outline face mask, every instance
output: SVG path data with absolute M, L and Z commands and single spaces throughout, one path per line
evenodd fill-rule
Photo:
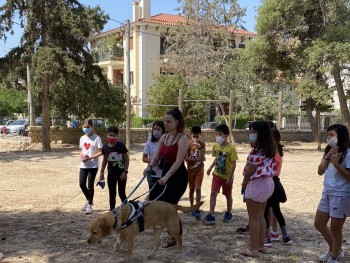
M 118 139 L 117 137 L 109 137 L 108 135 L 107 139 L 108 143 L 113 144 L 117 143 Z
M 256 143 L 257 139 L 257 134 L 249 134 L 249 142 L 254 143 Z
M 92 133 L 91 132 L 91 128 L 83 128 L 83 132 L 86 134 Z
M 158 139 L 162 136 L 162 132 L 160 131 L 155 131 L 157 130 L 153 131 L 153 136 Z
M 216 144 L 217 142 L 220 146 L 224 141 L 224 138 L 221 136 L 216 136 Z
M 332 147 L 336 146 L 338 142 L 337 138 L 333 138 L 335 137 L 328 139 L 327 140 L 327 144 L 331 147 Z

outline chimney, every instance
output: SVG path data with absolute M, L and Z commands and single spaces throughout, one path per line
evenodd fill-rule
M 133 22 L 134 22 L 140 19 L 140 11 L 139 2 L 135 1 L 133 1 Z
M 140 6 L 141 14 L 141 18 L 150 18 L 151 16 L 151 0 L 140 0 Z

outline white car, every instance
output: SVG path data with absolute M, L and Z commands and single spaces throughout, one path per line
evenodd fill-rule
M 0 124 L 0 134 L 4 133 L 3 132 L 3 128 L 6 127 L 6 133 L 8 133 L 9 132 L 7 128 L 7 126 L 11 124 L 13 121 L 14 120 L 9 120 L 7 121 L 2 124 Z
M 24 119 L 22 120 L 16 120 L 11 123 L 11 124 L 7 126 L 8 133 L 12 135 L 20 135 L 20 136 L 24 135 L 24 133 L 29 125 L 29 121 Z

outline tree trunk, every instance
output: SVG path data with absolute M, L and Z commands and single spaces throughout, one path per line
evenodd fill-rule
M 350 117 L 349 110 L 347 106 L 347 101 L 343 86 L 343 84 L 341 78 L 341 71 L 340 67 L 338 63 L 334 63 L 336 64 L 333 64 L 332 74 L 335 81 L 335 83 L 338 95 L 341 113 L 343 119 L 343 123 L 349 130 L 350 128 Z
M 316 119 L 317 135 L 316 140 L 318 145 L 317 149 L 320 150 L 321 150 L 321 134 L 320 119 L 320 110 L 316 109 Z
M 316 120 L 313 116 L 312 113 L 314 109 L 314 104 L 312 100 L 313 99 L 307 99 L 305 102 L 305 108 L 307 115 L 308 120 L 310 124 L 311 129 L 314 141 L 317 141 L 318 132 L 317 129 L 317 124 Z
M 43 80 L 42 87 L 42 151 L 47 152 L 47 151 L 51 151 L 50 140 L 50 106 L 49 89 L 49 85 L 48 76 L 45 76 Z

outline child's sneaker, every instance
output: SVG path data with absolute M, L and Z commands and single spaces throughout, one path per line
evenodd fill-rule
M 82 211 L 86 211 L 87 205 L 88 205 L 88 201 L 87 200 L 81 208 Z
M 272 241 L 280 241 L 279 235 L 280 234 L 271 232 L 270 235 L 271 242 Z
M 238 233 L 246 235 L 247 234 L 249 234 L 249 225 L 244 226 L 246 227 L 241 227 L 236 230 Z
M 229 223 L 229 222 L 233 221 L 233 217 L 232 213 L 226 212 L 225 212 L 223 220 L 223 222 Z
M 201 219 L 201 215 L 199 210 L 195 210 L 197 211 L 194 211 L 190 214 L 193 216 L 197 219 L 199 219 L 197 220 Z
M 88 204 L 85 211 L 86 215 L 94 213 L 93 212 L 93 210 L 91 205 L 89 204 Z
M 283 236 L 282 241 L 284 245 L 291 245 L 293 242 L 289 236 L 288 235 L 284 237 Z
M 325 252 L 327 253 L 322 254 L 319 258 L 320 261 L 324 262 L 328 262 L 329 259 L 331 259 L 331 255 L 332 256 L 330 251 Z M 344 258 L 344 254 L 343 250 L 340 250 L 340 251 L 338 255 L 338 259 Z
M 203 218 L 202 219 L 202 220 L 211 225 L 217 224 L 216 223 L 215 218 L 216 217 L 210 214 L 208 214 Z
M 265 238 L 264 245 L 266 247 L 272 247 L 272 243 L 270 237 L 266 237 L 268 238 Z

